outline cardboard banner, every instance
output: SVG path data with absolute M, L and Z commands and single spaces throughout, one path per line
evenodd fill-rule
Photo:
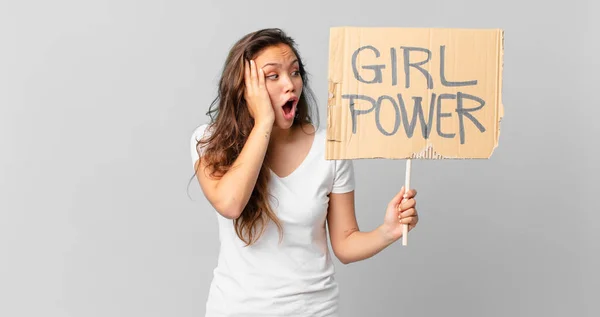
M 391 159 L 415 158 L 435 159 L 489 158 L 498 144 L 500 121 L 503 115 L 501 96 L 503 56 L 503 30 L 387 28 L 335 27 L 330 29 L 328 118 L 326 159 L 386 158 Z

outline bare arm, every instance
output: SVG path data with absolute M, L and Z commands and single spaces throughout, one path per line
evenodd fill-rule
M 244 96 L 251 115 L 255 120 L 255 124 L 239 155 L 230 168 L 220 179 L 214 179 L 209 176 L 212 170 L 207 169 L 202 159 L 196 162 L 197 178 L 206 197 L 217 211 L 226 218 L 235 219 L 239 217 L 247 204 L 254 188 L 266 154 L 274 121 L 274 113 L 265 84 L 264 72 L 251 61 L 245 64 L 245 87 Z
M 369 258 L 378 253 L 392 243 L 391 239 L 386 239 L 380 230 L 376 230 L 368 232 L 360 232 L 355 215 L 354 195 L 354 191 L 351 192 L 342 194 L 330 194 L 329 208 L 328 213 L 328 223 L 332 247 L 335 255 L 342 263 L 347 264 Z
M 197 178 L 205 195 L 214 208 L 222 215 L 227 218 L 234 219 L 238 218 L 248 202 L 254 187 L 264 160 L 265 154 L 268 146 L 272 124 L 263 124 L 254 126 L 240 154 L 233 164 L 230 170 L 219 179 L 209 177 L 212 170 L 205 165 L 204 161 L 200 159 L 196 162 Z
M 367 232 L 363 232 L 359 230 L 355 214 L 354 191 L 342 194 L 330 194 L 329 208 L 328 213 L 328 223 L 332 247 L 335 255 L 342 263 L 347 264 L 369 258 L 377 254 L 400 238 L 402 230 L 401 225 L 404 223 L 410 224 L 409 229 L 413 229 L 418 220 L 413 197 L 417 192 L 409 190 L 408 199 L 400 204 L 404 192 L 402 191 L 396 195 L 388 205 L 385 217 L 385 222 L 374 230 Z M 397 219 L 400 214 L 402 216 L 401 220 Z

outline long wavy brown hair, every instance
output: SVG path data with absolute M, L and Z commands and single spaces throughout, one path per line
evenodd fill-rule
M 315 104 L 314 92 L 309 88 L 307 73 L 297 49 L 295 41 L 281 30 L 276 29 L 263 29 L 246 35 L 234 44 L 226 59 L 218 87 L 218 95 L 211 104 L 207 113 L 211 120 L 209 126 L 210 132 L 209 136 L 198 141 L 196 148 L 203 147 L 203 155 L 207 168 L 211 169 L 211 177 L 220 178 L 228 171 L 240 153 L 254 125 L 254 120 L 251 116 L 244 97 L 245 86 L 244 81 L 244 62 L 254 58 L 265 48 L 283 43 L 290 47 L 298 59 L 300 76 L 303 82 L 303 89 L 297 107 L 297 113 L 292 126 L 309 124 L 318 125 L 313 122 L 312 111 L 317 111 L 316 118 L 318 122 L 318 108 L 310 106 Z M 272 221 L 277 226 L 281 241 L 283 229 L 281 223 L 269 204 L 269 198 L 268 185 L 270 178 L 267 153 L 258 176 L 255 186 L 247 204 L 239 218 L 233 220 L 236 233 L 241 240 L 245 242 L 247 246 L 254 244 L 264 232 L 268 222 Z

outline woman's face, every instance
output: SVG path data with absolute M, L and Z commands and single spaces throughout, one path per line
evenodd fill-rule
M 268 47 L 258 53 L 254 60 L 257 66 L 262 69 L 265 75 L 265 83 L 275 115 L 275 120 L 274 125 L 281 129 L 287 129 L 292 126 L 297 109 L 297 105 L 302 92 L 303 84 L 299 68 L 299 62 L 297 57 L 288 45 L 282 44 Z

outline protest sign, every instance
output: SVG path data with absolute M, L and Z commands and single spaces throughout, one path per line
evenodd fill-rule
M 489 158 L 498 143 L 500 121 L 503 115 L 501 99 L 503 40 L 503 32 L 498 30 L 389 28 L 334 27 L 330 31 L 327 159 L 385 158 L 390 159 L 417 158 L 439 159 L 446 158 Z
M 498 144 L 503 107 L 501 98 L 504 35 L 501 29 L 390 28 L 358 27 L 335 27 L 330 29 L 329 64 L 329 92 L 327 108 L 327 132 L 326 159 L 366 159 L 375 158 L 407 160 L 405 186 L 407 191 L 410 186 L 411 159 L 482 159 L 489 158 Z M 406 246 L 407 226 L 404 226 L 403 242 Z

